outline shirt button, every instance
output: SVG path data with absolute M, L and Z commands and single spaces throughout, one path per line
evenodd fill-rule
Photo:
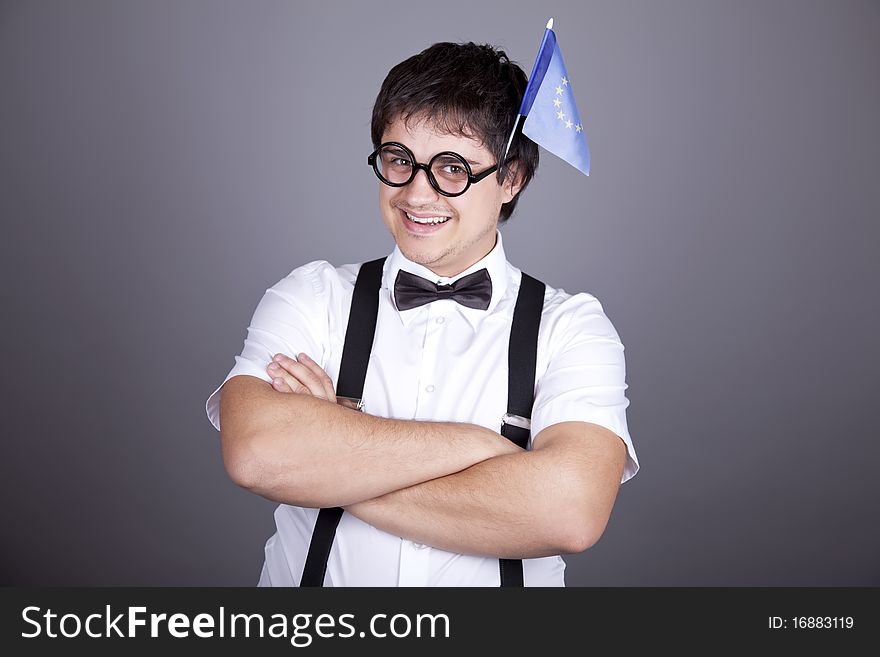
M 439 317 L 436 319 L 436 323 L 438 324 L 442 324 L 445 322 L 445 318 L 443 317 Z
M 416 549 L 421 550 L 425 549 L 427 546 L 423 544 L 419 543 L 413 543 L 413 545 Z
M 435 390 L 435 386 L 433 385 L 429 385 L 425 388 L 426 392 L 431 393 Z

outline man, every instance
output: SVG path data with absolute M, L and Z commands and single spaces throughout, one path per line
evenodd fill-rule
M 520 67 L 489 45 L 439 43 L 393 67 L 383 84 L 373 109 L 371 164 L 378 178 L 380 210 L 397 246 L 381 266 L 376 323 L 359 409 L 335 397 L 344 349 L 361 327 L 348 325 L 360 264 L 337 267 L 320 260 L 299 267 L 268 290 L 255 311 L 242 352 L 223 384 L 207 400 L 208 416 L 220 431 L 224 463 L 234 483 L 280 504 L 275 514 L 277 532 L 267 541 L 260 586 L 324 585 L 329 586 L 497 586 L 505 583 L 504 565 L 521 564 L 519 586 L 563 586 L 565 563 L 559 555 L 582 552 L 595 543 L 604 531 L 620 484 L 634 475 L 639 467 L 627 428 L 623 345 L 596 297 L 546 287 L 538 301 L 540 329 L 532 349 L 535 379 L 530 444 L 517 445 L 498 432 L 508 409 L 508 384 L 522 375 L 508 367 L 508 340 L 519 293 L 527 278 L 506 260 L 498 225 L 507 220 L 538 165 L 538 147 L 520 133 L 514 139 L 506 162 L 500 163 L 528 79 Z M 413 301 L 413 284 L 434 291 L 433 301 Z M 456 298 L 450 291 L 478 278 L 477 291 Z M 325 521 L 335 507 L 339 512 L 328 526 Z

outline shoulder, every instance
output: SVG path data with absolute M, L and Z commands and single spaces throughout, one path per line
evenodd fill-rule
M 325 260 L 316 260 L 297 267 L 269 288 L 266 291 L 293 297 L 327 298 L 335 292 L 353 286 L 360 264 L 351 264 L 336 266 Z
M 324 260 L 316 260 L 297 267 L 275 283 L 267 288 L 254 314 L 254 324 L 265 325 L 270 322 L 282 322 L 286 324 L 300 320 L 307 320 L 316 326 L 326 324 L 326 317 L 335 309 L 350 301 L 353 283 L 348 282 L 356 277 L 358 265 L 337 267 Z
M 557 288 L 545 283 L 544 301 L 541 322 L 541 332 L 547 340 L 558 346 L 574 339 L 581 339 L 587 337 L 612 340 L 616 342 L 620 341 L 617 330 L 607 315 L 602 303 L 595 295 L 589 292 L 571 293 L 562 288 Z

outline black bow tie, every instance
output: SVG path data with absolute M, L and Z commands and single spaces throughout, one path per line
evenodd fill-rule
M 485 268 L 461 278 L 450 285 L 440 285 L 431 281 L 403 270 L 399 270 L 394 286 L 394 292 L 395 300 L 398 310 L 408 310 L 441 299 L 452 299 L 464 306 L 481 310 L 486 310 L 489 305 L 492 293 L 492 284 L 488 272 Z

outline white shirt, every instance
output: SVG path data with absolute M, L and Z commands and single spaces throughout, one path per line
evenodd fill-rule
M 384 265 L 375 338 L 364 387 L 364 412 L 388 418 L 474 423 L 500 432 L 502 416 L 507 412 L 509 332 L 522 272 L 506 261 L 500 231 L 494 248 L 486 257 L 455 277 L 440 277 L 394 250 Z M 632 477 L 640 467 L 627 427 L 624 346 L 598 300 L 587 292 L 573 295 L 547 285 L 538 340 L 535 401 L 531 421 L 532 439 L 548 426 L 565 421 L 586 421 L 608 428 L 625 442 L 627 454 L 622 483 Z M 360 263 L 336 267 L 323 260 L 301 266 L 267 290 L 254 313 L 241 353 L 224 381 L 236 375 L 250 375 L 270 383 L 266 368 L 275 353 L 310 355 L 337 382 L 354 284 Z M 411 542 L 378 529 L 346 513 L 339 524 L 326 571 L 324 586 L 500 586 L 498 559 L 457 554 Z M 275 512 L 276 532 L 267 542 L 259 586 L 298 586 L 319 510 L 281 504 Z M 487 311 L 471 309 L 448 298 L 400 312 L 393 301 L 393 284 L 400 268 L 443 285 L 486 267 L 492 280 L 492 297 Z M 564 561 L 558 556 L 523 560 L 524 586 L 564 586 Z M 220 387 L 206 401 L 207 416 L 219 431 Z

